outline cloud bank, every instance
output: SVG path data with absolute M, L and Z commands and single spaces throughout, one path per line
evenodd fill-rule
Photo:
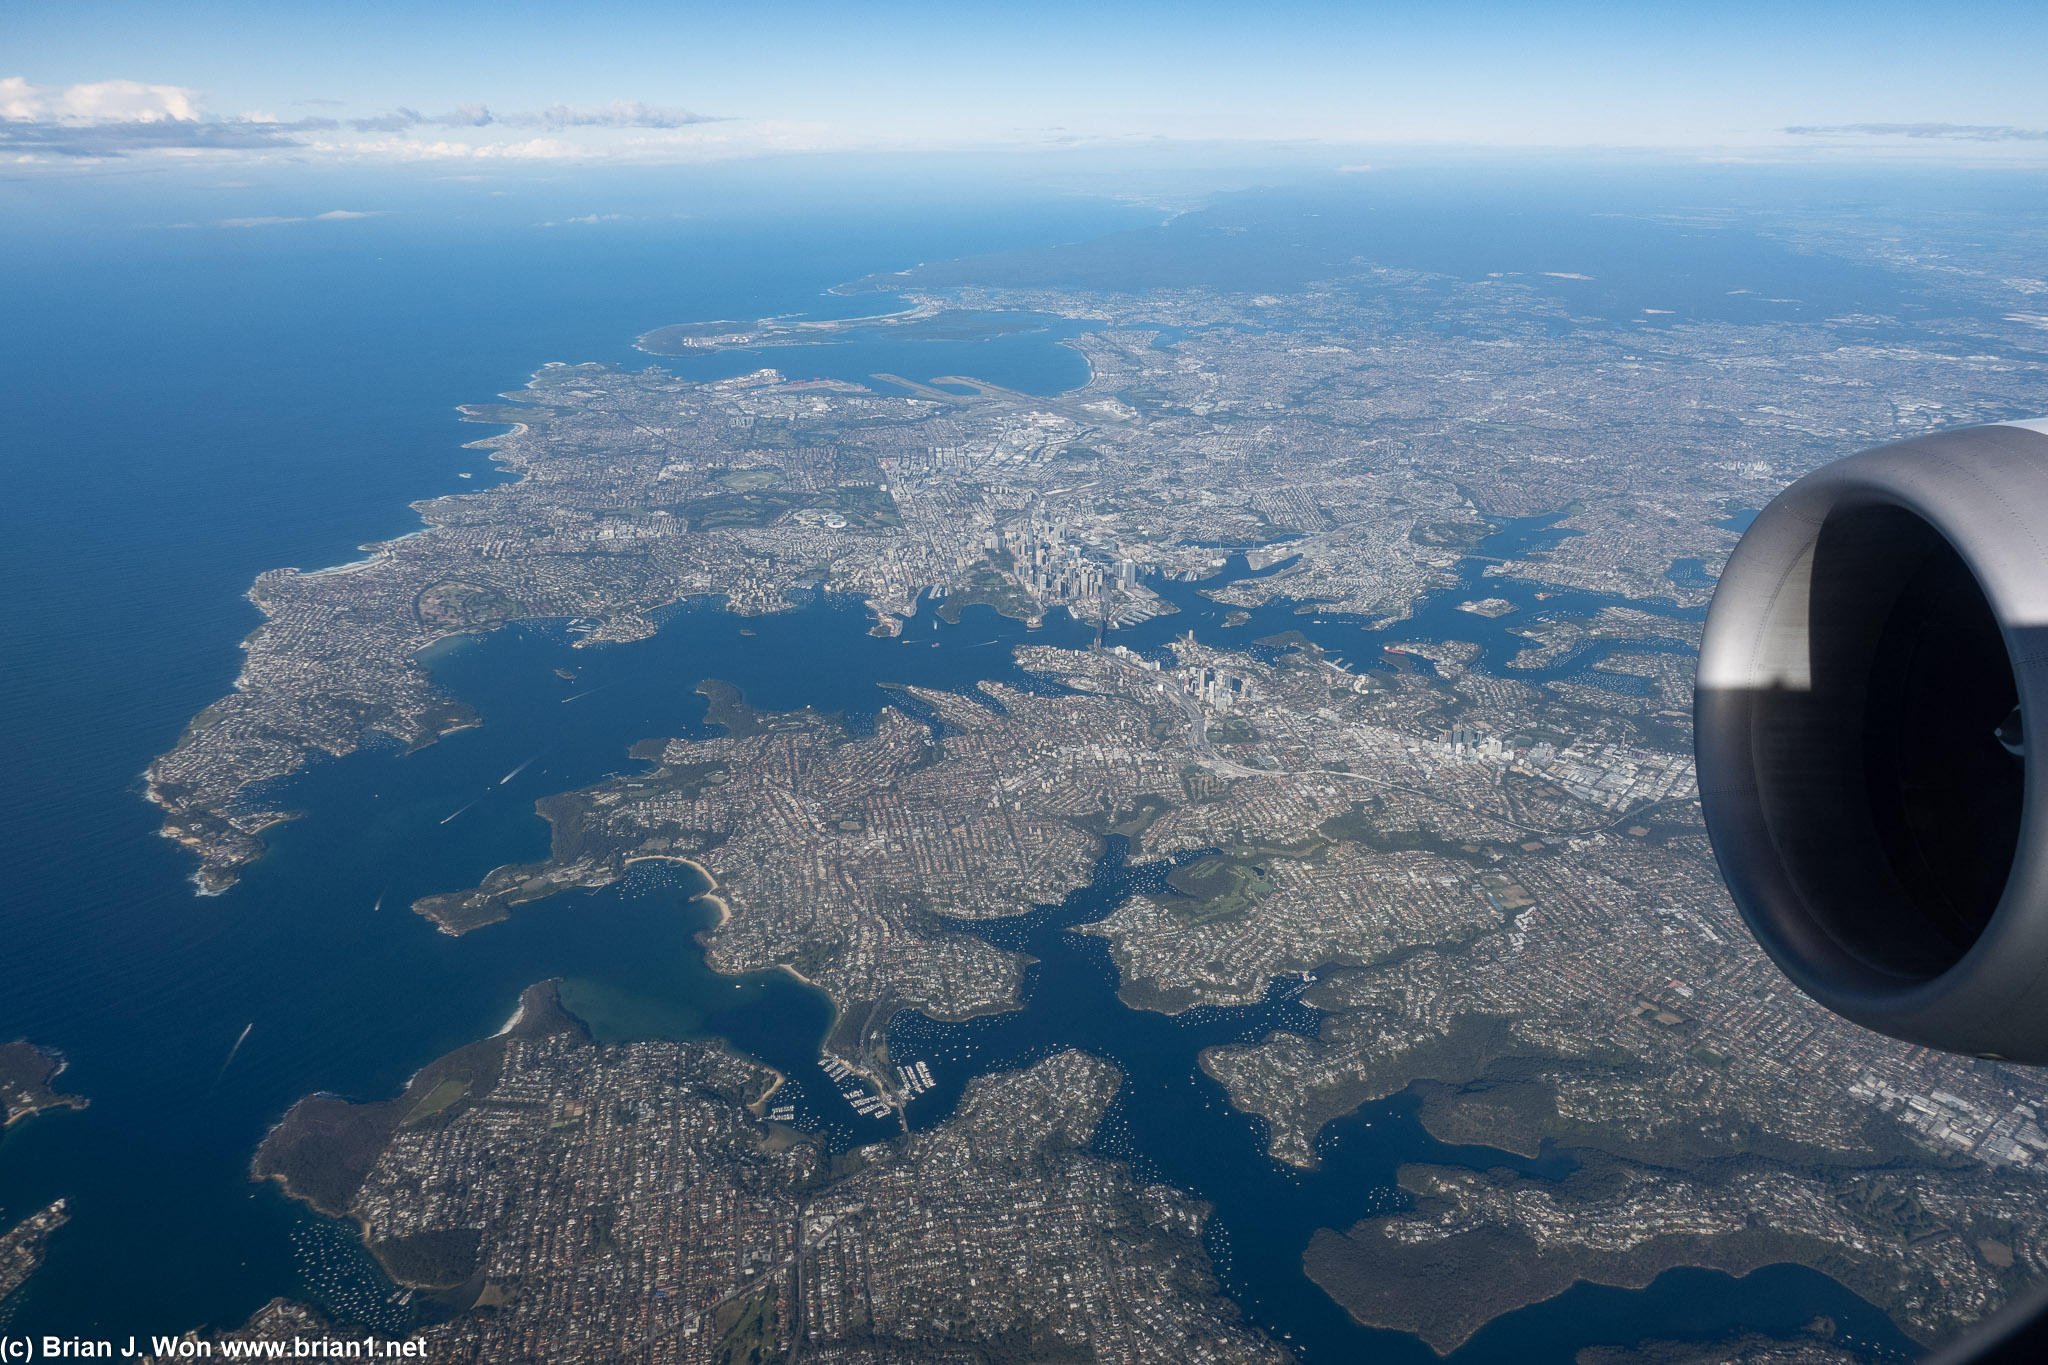
M 77 121 L 143 122 L 196 120 L 202 116 L 198 92 L 181 87 L 114 80 L 59 87 L 37 87 L 21 77 L 0 78 L 0 119 L 11 121 L 62 122 Z
M 374 112 L 327 98 L 275 96 L 305 116 L 281 118 L 269 112 L 214 113 L 199 89 L 124 79 L 44 86 L 18 75 L 0 78 L 0 163 L 86 166 L 138 157 L 260 164 L 287 161 L 364 165 L 415 162 L 672 164 L 790 153 L 973 146 L 1129 146 L 1153 142 L 1241 140 L 1241 132 L 1075 132 L 1067 125 L 982 129 L 913 126 L 885 132 L 862 124 L 860 111 L 847 109 L 844 118 L 726 118 L 683 106 L 622 99 L 586 106 L 563 103 L 505 109 L 482 103 L 389 106 Z M 2048 156 L 2048 129 L 2005 124 L 1920 121 L 1805 124 L 1745 131 L 1741 143 L 1698 144 L 1708 150 L 1740 147 L 1790 158 L 1883 156 L 2037 162 Z M 1403 143 L 1400 124 L 1372 128 L 1320 126 L 1285 140 L 1344 148 Z M 1367 166 L 1346 164 L 1342 173 L 1363 174 Z
M 208 114 L 199 90 L 117 79 L 62 87 L 36 85 L 18 76 L 0 78 L 0 153 L 12 152 L 14 160 L 125 158 L 139 153 L 258 152 L 285 150 L 382 158 L 472 156 L 555 159 L 599 150 L 549 139 L 414 142 L 402 135 L 417 127 L 481 132 L 496 129 L 560 133 L 578 130 L 678 130 L 724 120 L 684 108 L 621 100 L 589 109 L 559 103 L 538 110 L 501 112 L 477 103 L 430 115 L 408 108 L 363 118 L 310 117 L 284 121 L 263 112 L 221 117 Z
M 382 210 L 357 211 L 336 209 L 308 216 L 267 216 L 236 217 L 214 220 L 211 226 L 225 228 L 249 228 L 301 223 L 352 220 L 380 216 L 388 211 Z M 185 229 L 200 225 L 190 223 L 174 225 Z
M 377 117 L 349 120 L 349 126 L 360 132 L 392 132 L 423 125 L 462 128 L 502 127 L 556 131 L 577 128 L 604 128 L 671 129 L 724 120 L 678 107 L 655 107 L 636 101 L 617 101 L 598 108 L 578 108 L 560 103 L 535 112 L 501 114 L 481 105 L 461 105 L 445 113 L 430 116 L 405 108 Z
M 1782 129 L 1785 134 L 1796 136 L 1837 136 L 1896 137 L 1975 142 L 2017 142 L 2048 141 L 2048 130 L 2022 128 L 2008 125 L 1972 125 L 1932 122 L 1912 123 L 1862 123 L 1826 126 L 1793 126 Z

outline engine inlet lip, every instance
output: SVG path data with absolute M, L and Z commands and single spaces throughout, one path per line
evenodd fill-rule
M 1969 570 L 1999 624 L 2026 728 L 2048 723 L 2048 432 L 2012 425 L 1960 429 L 1869 450 L 1818 470 L 1788 487 L 1757 518 L 1727 563 L 1704 628 L 1695 695 L 1697 766 L 1704 818 L 1725 880 L 1754 936 L 1793 983 L 1823 1005 L 1867 1026 L 1910 1041 L 1982 1055 L 2048 1062 L 2048 792 L 2039 763 L 2026 764 L 2019 837 L 2004 893 L 1981 935 L 1946 968 L 1924 975 L 1880 969 L 1845 946 L 1799 886 L 1773 829 L 1755 742 L 1761 709 L 1772 691 L 1812 687 L 1806 625 L 1813 554 L 1829 516 L 1859 507 L 1893 506 L 1913 514 L 1948 541 Z

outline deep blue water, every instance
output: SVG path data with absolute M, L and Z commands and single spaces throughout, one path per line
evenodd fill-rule
M 512 388 L 549 359 L 654 364 L 630 340 L 668 321 L 878 312 L 876 297 L 824 295 L 838 281 L 984 251 L 1034 252 L 1157 219 L 1128 207 L 1012 191 L 995 201 L 788 201 L 625 223 L 600 240 L 505 217 L 392 216 L 348 225 L 353 236 L 171 229 L 133 221 L 60 232 L 41 221 L 9 240 L 0 359 L 12 383 L 0 541 L 13 591 L 0 597 L 0 753 L 9 892 L 0 919 L 0 1032 L 61 1048 L 89 1111 L 46 1115 L 0 1138 L 0 1206 L 9 1220 L 61 1195 L 74 1202 L 45 1267 L 10 1307 L 16 1329 L 114 1336 L 236 1321 L 273 1293 L 302 1294 L 369 1316 L 388 1291 L 346 1233 L 245 1179 L 254 1145 L 294 1099 L 314 1090 L 381 1098 L 426 1060 L 501 1026 L 524 984 L 561 974 L 606 1031 L 719 1035 L 789 1072 L 809 1117 L 842 1144 L 887 1133 L 853 1118 L 807 1063 L 827 1025 L 821 999 L 781 977 L 725 981 L 702 968 L 688 879 L 645 869 L 613 889 L 560 896 L 458 941 L 438 934 L 403 907 L 546 848 L 532 799 L 624 768 L 634 739 L 695 731 L 704 713 L 697 678 L 733 680 L 756 705 L 874 713 L 891 681 L 962 689 L 1005 672 L 1024 627 L 972 608 L 957 628 L 918 618 L 906 643 L 867 635 L 860 611 L 832 600 L 746 626 L 709 605 L 677 610 L 657 637 L 626 648 L 574 651 L 561 623 L 524 624 L 441 656 L 436 675 L 487 721 L 410 757 L 379 748 L 310 768 L 285 793 L 308 817 L 272 831 L 271 852 L 225 897 L 194 898 L 185 853 L 159 838 L 137 777 L 191 715 L 232 685 L 238 640 L 258 619 L 241 594 L 263 568 L 335 564 L 415 524 L 406 502 L 489 481 L 452 408 Z M 1450 1161 L 1394 1102 L 1332 1125 L 1314 1178 L 1273 1166 L 1256 1127 L 1193 1069 L 1200 1046 L 1272 1027 L 1312 1027 L 1312 1014 L 1282 989 L 1259 1008 L 1167 1018 L 1124 1010 L 1100 944 L 1064 933 L 1154 874 L 1112 861 L 1063 908 L 978 932 L 1013 935 L 1038 958 L 1029 1009 L 932 1039 L 950 1088 L 972 1071 L 1073 1043 L 1114 1057 L 1130 1077 L 1103 1146 L 1216 1203 L 1218 1268 L 1255 1318 L 1333 1360 L 1359 1339 L 1297 1269 L 1308 1233 L 1382 1207 L 1394 1166 L 1419 1154 Z M 1897 1346 L 1882 1319 L 1821 1277 L 1787 1268 L 1747 1278 L 1679 1273 L 1638 1294 L 1582 1288 L 1488 1328 L 1467 1352 L 1505 1360 L 1518 1339 L 1562 1360 L 1577 1343 L 1797 1323 L 1823 1312 Z M 1545 613 L 1586 616 L 1611 599 L 1489 578 L 1475 556 L 1459 584 L 1392 629 L 1276 603 L 1237 629 L 1191 584 L 1164 587 L 1183 612 L 1114 638 L 1153 651 L 1184 629 L 1225 644 L 1298 628 L 1336 656 L 1366 663 L 1399 640 L 1472 638 L 1496 671 L 1522 644 L 1506 627 Z M 694 379 L 774 364 L 795 375 L 970 374 L 1030 392 L 1057 392 L 1084 377 L 1080 359 L 1049 331 L 970 341 L 914 341 L 868 329 L 842 344 L 658 361 Z M 1482 554 L 1520 553 L 1555 531 L 1535 518 L 1505 526 Z M 1524 610 L 1495 623 L 1455 609 L 1469 595 L 1506 596 Z M 1080 645 L 1093 631 L 1056 613 L 1030 640 Z M 1683 250 L 1644 226 L 1631 261 Z M 1420 1348 L 1377 1333 L 1368 1344 L 1396 1359 Z M 950 1104 L 945 1093 L 920 1101 L 921 1124 Z M 1592 652 L 1532 678 L 1590 669 Z M 576 702 L 554 668 L 580 669 Z
M 350 1249 L 306 1232 L 306 1216 L 245 1176 L 254 1145 L 296 1097 L 317 1090 L 381 1097 L 432 1056 L 500 1027 L 522 985 L 557 973 L 602 982 L 643 962 L 689 964 L 696 918 L 679 894 L 573 896 L 489 935 L 450 941 L 401 907 L 545 844 L 529 804 L 546 776 L 568 787 L 620 763 L 631 739 L 686 726 L 702 699 L 675 688 L 666 714 L 599 708 L 590 749 L 568 742 L 490 804 L 443 828 L 438 820 L 541 745 L 536 741 L 493 774 L 501 737 L 530 745 L 496 697 L 475 745 L 440 745 L 404 762 L 383 751 L 317 767 L 293 790 L 314 816 L 277 833 L 272 852 L 226 897 L 194 898 L 186 855 L 159 837 L 138 777 L 193 713 L 233 685 L 239 640 L 258 620 L 242 594 L 267 566 L 322 567 L 417 525 L 408 501 L 487 483 L 491 471 L 453 407 L 492 398 L 552 359 L 655 363 L 630 345 L 638 334 L 675 320 L 876 312 L 878 303 L 824 292 L 850 276 L 983 249 L 1071 240 L 1156 215 L 1091 200 L 987 191 L 969 200 L 865 192 L 842 204 L 767 194 L 704 214 L 625 223 L 599 237 L 531 227 L 538 210 L 465 218 L 429 188 L 410 212 L 345 225 L 368 231 L 165 229 L 142 208 L 114 216 L 99 196 L 69 216 L 6 220 L 9 269 L 0 273 L 0 365 L 9 379 L 0 544 L 12 591 L 0 595 L 0 744 L 8 884 L 0 940 L 0 1033 L 61 1049 L 92 1108 L 17 1125 L 0 1140 L 0 1207 L 9 1219 L 68 1195 L 74 1221 L 53 1240 L 49 1262 L 9 1308 L 24 1329 L 125 1334 L 233 1322 Z M 817 347 L 776 357 L 794 375 L 986 373 L 1022 390 L 1061 390 L 1086 375 L 1077 354 L 1036 337 L 887 348 Z M 665 362 L 700 379 L 758 368 L 758 354 Z M 176 203 L 163 218 L 236 211 Z M 231 1069 L 218 1073 L 237 1034 L 254 1024 Z M 555 741 L 566 709 L 546 694 Z

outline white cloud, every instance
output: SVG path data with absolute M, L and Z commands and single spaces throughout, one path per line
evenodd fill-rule
M 651 128 L 670 129 L 722 120 L 678 107 L 654 107 L 638 101 L 615 100 L 602 108 L 580 109 L 560 104 L 549 106 L 535 114 L 506 117 L 497 120 L 519 126 L 538 126 L 552 129 L 576 127 Z
M 39 84 L 19 75 L 0 78 L 0 157 L 24 164 L 81 165 L 140 157 L 189 159 L 202 157 L 256 165 L 285 158 L 359 162 L 525 163 L 608 161 L 642 164 L 726 159 L 779 152 L 815 151 L 848 145 L 844 134 L 828 124 L 723 119 L 681 106 L 622 99 L 586 106 L 561 103 L 507 112 L 474 102 L 434 113 L 402 106 L 371 116 L 344 118 L 335 113 L 281 119 L 275 105 L 226 116 L 208 113 L 202 91 L 120 78 L 61 86 Z M 332 106 L 338 102 L 324 98 L 293 100 L 292 104 Z
M 651 130 L 662 137 L 720 120 L 684 108 L 621 100 L 590 108 L 557 103 L 534 111 L 497 112 L 479 103 L 428 116 L 407 108 L 367 118 L 312 117 L 284 120 L 266 109 L 224 118 L 208 114 L 199 90 L 119 79 L 57 87 L 34 84 L 24 76 L 0 77 L 0 152 L 19 153 L 18 160 L 90 162 L 150 153 L 171 157 L 211 153 L 318 155 L 357 160 L 417 161 L 456 160 L 552 161 L 605 158 L 617 152 L 621 130 Z M 450 132 L 421 139 L 410 134 L 430 127 Z
M 112 159 L 149 151 L 175 156 L 211 151 L 243 151 L 296 145 L 293 133 L 338 126 L 331 120 L 314 118 L 285 123 L 264 112 L 224 119 L 207 117 L 200 93 L 190 88 L 125 80 L 91 82 L 62 87 L 34 85 L 22 76 L 0 78 L 0 145 L 72 160 Z
M 385 161 L 488 160 L 559 160 L 586 157 L 596 159 L 602 155 L 601 149 L 559 139 L 535 138 L 510 143 L 490 141 L 473 142 L 453 139 L 417 140 L 400 135 L 375 138 L 322 138 L 304 143 L 306 151 L 342 158 Z
M 280 118 L 270 106 L 231 116 L 210 114 L 199 90 L 116 79 L 56 88 L 14 76 L 0 79 L 0 158 L 14 156 L 24 163 L 85 165 L 141 157 L 213 160 L 244 164 L 307 160 L 362 163 L 465 163 L 480 169 L 487 164 L 594 162 L 668 164 L 854 149 L 880 145 L 907 148 L 923 143 L 865 139 L 834 123 L 769 119 L 725 119 L 678 106 L 623 99 L 587 106 L 558 104 L 506 112 L 477 103 L 428 114 L 404 105 L 372 116 Z M 333 103 L 323 99 L 291 101 L 297 105 Z
M 2004 125 L 1970 125 L 1935 122 L 1912 123 L 1864 123 L 1824 126 L 1793 126 L 1782 129 L 1785 134 L 1804 137 L 1843 136 L 1883 138 L 1902 138 L 1973 142 L 2031 142 L 2048 141 L 2048 130 Z
M 112 80 L 57 87 L 33 86 L 25 77 L 0 77 L 0 119 L 27 121 L 50 121 L 67 123 L 197 121 L 203 110 L 199 91 L 177 86 L 149 84 L 130 80 Z
M 652 106 L 640 101 L 616 100 L 602 107 L 580 108 L 558 103 L 537 111 L 501 113 L 479 104 L 463 104 L 441 114 L 429 115 L 401 106 L 392 112 L 348 121 L 358 132 L 395 132 L 421 125 L 478 129 L 496 126 L 554 131 L 573 128 L 636 128 L 671 129 L 724 120 L 676 106 Z
M 225 218 L 214 221 L 211 226 L 223 228 L 253 228 L 314 222 L 351 220 L 379 216 L 386 211 L 362 211 L 337 209 L 309 216 L 269 215 Z M 190 227 L 194 224 L 176 224 L 180 227 Z

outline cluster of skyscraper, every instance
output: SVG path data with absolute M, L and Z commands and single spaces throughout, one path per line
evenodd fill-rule
M 1018 576 L 1041 602 L 1099 601 L 1111 588 L 1127 588 L 1136 584 L 1140 566 L 1134 561 L 1095 546 L 1074 543 L 1068 539 L 1068 524 L 1063 518 L 1035 517 L 1009 534 Z

